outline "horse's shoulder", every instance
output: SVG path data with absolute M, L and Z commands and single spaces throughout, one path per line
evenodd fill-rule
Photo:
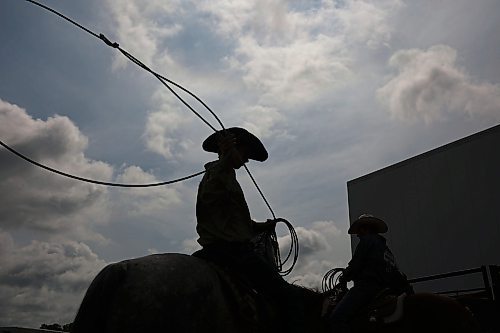
M 159 331 L 168 327 L 177 332 L 203 332 L 209 318 L 217 321 L 209 325 L 208 332 L 229 332 L 236 331 L 230 305 L 222 295 L 220 279 L 209 263 L 191 256 L 177 253 L 165 253 L 130 259 L 110 264 L 103 269 L 94 280 L 83 301 L 76 319 L 77 332 L 88 332 L 97 331 L 88 327 L 107 325 L 120 332 Z M 223 330 L 225 326 L 230 328 Z
M 179 253 L 164 253 L 162 254 L 155 254 L 137 258 L 129 259 L 112 264 L 112 266 L 120 266 L 124 267 L 128 270 L 145 270 L 149 271 L 154 270 L 159 271 L 178 272 L 182 272 L 188 269 L 195 272 L 200 271 L 204 271 L 211 270 L 207 262 L 193 256 Z
M 177 288 L 178 291 L 183 290 L 189 291 L 193 288 L 212 283 L 218 279 L 217 274 L 209 263 L 201 259 L 189 255 L 178 253 L 162 253 L 126 260 L 108 265 L 104 270 L 111 270 L 116 274 L 125 276 L 124 280 L 126 284 L 133 284 L 155 286 L 160 289 L 166 289 Z

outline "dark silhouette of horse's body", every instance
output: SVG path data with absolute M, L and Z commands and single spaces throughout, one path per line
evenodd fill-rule
M 225 299 L 225 292 L 216 271 L 207 263 L 200 259 L 190 256 L 178 254 L 163 254 L 129 260 L 109 265 L 98 274 L 87 291 L 74 322 L 73 332 L 122 332 L 238 332 L 238 324 L 233 313 L 233 304 Z
M 367 315 L 360 315 L 352 326 L 352 333 L 420 333 L 424 332 L 455 333 L 479 333 L 479 325 L 473 317 L 471 312 L 461 304 L 452 298 L 430 293 L 418 293 L 413 295 L 408 295 L 404 300 L 403 308 L 404 313 L 401 319 L 393 323 L 387 324 L 369 322 Z
M 280 324 L 269 302 L 263 301 L 249 289 L 244 292 L 238 292 L 238 284 L 231 284 L 230 279 L 211 264 L 198 258 L 181 254 L 162 254 L 129 260 L 109 265 L 98 274 L 87 291 L 74 322 L 72 332 L 76 333 L 121 332 L 175 332 L 190 333 L 213 332 L 222 333 L 279 332 Z M 464 307 L 452 299 L 431 294 L 418 294 L 406 297 L 404 307 L 405 313 L 401 321 L 389 325 L 364 327 L 373 332 L 476 332 L 472 316 Z M 324 295 L 301 287 L 309 332 L 328 332 L 320 316 Z

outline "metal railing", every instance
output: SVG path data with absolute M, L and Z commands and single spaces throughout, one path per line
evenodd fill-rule
M 478 288 L 460 289 L 441 291 L 435 293 L 439 294 L 443 294 L 455 296 L 474 293 L 478 293 L 483 294 L 490 300 L 498 302 L 500 295 L 500 266 L 496 265 L 483 265 L 481 267 L 433 275 L 410 279 L 408 283 L 413 284 L 417 283 L 443 279 L 453 277 L 475 274 L 481 274 L 482 278 L 483 286 Z

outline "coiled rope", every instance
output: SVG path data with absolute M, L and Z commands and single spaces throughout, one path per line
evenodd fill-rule
M 275 264 L 279 272 L 283 277 L 291 273 L 298 259 L 299 253 L 299 242 L 298 237 L 294 228 L 288 220 L 281 218 L 279 218 L 274 221 L 284 223 L 287 227 L 290 234 L 291 240 L 289 252 L 284 260 L 282 260 L 277 240 L 277 236 L 275 230 L 270 235 L 274 249 Z M 285 269 L 284 266 L 288 263 L 291 258 L 292 261 L 289 267 Z
M 191 111 L 208 126 L 213 130 L 217 132 L 216 128 L 213 126 L 183 99 L 169 84 L 175 86 L 191 96 L 210 112 L 224 130 L 224 126 L 218 117 L 198 96 L 179 84 L 159 74 L 151 69 L 127 51 L 120 47 L 118 43 L 112 42 L 103 34 L 98 34 L 80 24 L 55 10 L 41 3 L 31 0 L 24 0 L 30 3 L 40 7 L 56 15 L 91 35 L 99 39 L 109 46 L 118 50 L 128 59 L 141 68 L 145 70 L 154 76 L 176 97 Z M 96 180 L 78 176 L 65 172 L 56 169 L 43 164 L 36 161 L 19 152 L 4 142 L 0 140 L 0 145 L 19 157 L 36 166 L 59 175 L 80 181 L 95 184 L 116 187 L 128 187 L 132 188 L 151 187 L 169 185 L 202 175 L 205 170 L 183 177 L 172 180 L 158 182 L 154 183 L 138 184 L 133 184 L 110 182 Z M 261 191 L 258 192 L 263 195 Z
M 341 276 L 344 270 L 344 268 L 334 268 L 326 272 L 322 279 L 322 291 L 325 293 L 329 292 L 336 289 L 338 285 L 340 276 Z
M 141 68 L 154 76 L 179 100 L 192 112 L 209 127 L 215 132 L 223 132 L 225 128 L 222 122 L 216 114 L 200 98 L 190 91 L 179 84 L 157 73 L 131 54 L 119 46 L 118 42 L 112 42 L 103 34 L 98 34 L 80 24 L 55 10 L 45 5 L 33 0 L 24 0 L 30 3 L 40 7 L 56 15 L 102 41 L 108 46 L 118 50 L 128 59 Z M 35 161 L 21 153 L 17 151 L 0 140 L 0 145 L 19 157 L 36 166 L 59 175 L 80 181 L 90 183 L 101 185 L 119 187 L 151 187 L 171 184 L 189 179 L 205 173 L 205 171 L 201 171 L 191 175 L 172 180 L 145 184 L 130 184 L 99 181 L 70 174 L 50 167 Z M 291 246 L 286 258 L 282 261 L 278 246 L 274 247 L 277 268 L 282 275 L 286 275 L 291 272 L 297 260 L 299 248 L 297 235 L 292 225 L 284 219 L 277 219 L 269 203 L 246 165 L 244 167 L 272 215 L 274 220 L 278 222 L 284 222 L 287 226 L 290 232 L 291 238 Z M 173 85 L 191 96 L 210 112 L 223 130 L 219 131 L 212 125 L 198 112 L 177 93 L 169 84 Z M 289 268 L 284 270 L 283 265 L 293 257 L 293 262 Z M 270 237 L 277 242 L 277 237 L 275 231 Z

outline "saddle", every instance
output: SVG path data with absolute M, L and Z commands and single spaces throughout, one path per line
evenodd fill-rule
M 369 304 L 360 311 L 353 323 L 358 323 L 361 327 L 366 328 L 366 325 L 370 326 L 375 324 L 380 325 L 393 323 L 401 319 L 403 315 L 403 306 L 404 300 L 408 293 L 396 294 L 391 288 L 386 288 L 377 294 Z M 327 317 L 345 294 L 345 292 L 336 295 L 329 296 L 325 301 L 323 308 L 322 317 Z
M 244 275 L 230 268 L 227 264 L 222 261 L 215 260 L 209 256 L 205 256 L 202 249 L 193 254 L 195 256 L 206 261 L 209 266 L 217 273 L 220 281 L 222 292 L 226 298 L 233 303 L 232 309 L 235 316 L 246 322 L 247 332 L 256 333 L 267 333 L 276 332 L 276 328 L 277 310 L 275 302 L 265 295 L 257 291 L 253 286 L 252 282 Z
M 224 294 L 234 302 L 234 307 L 235 315 L 239 316 L 242 320 L 246 321 L 249 327 L 253 327 L 252 331 L 259 332 L 263 332 L 262 323 L 268 323 L 276 315 L 273 302 L 253 288 L 250 282 L 243 276 L 230 270 L 226 267 L 213 263 L 208 263 L 217 273 L 221 281 Z
M 368 321 L 372 323 L 379 323 L 386 324 L 393 323 L 397 321 L 402 318 L 403 314 L 403 304 L 407 294 L 403 293 L 399 295 L 394 294 L 394 292 L 388 288 L 381 291 L 368 306 L 366 312 L 368 316 Z

